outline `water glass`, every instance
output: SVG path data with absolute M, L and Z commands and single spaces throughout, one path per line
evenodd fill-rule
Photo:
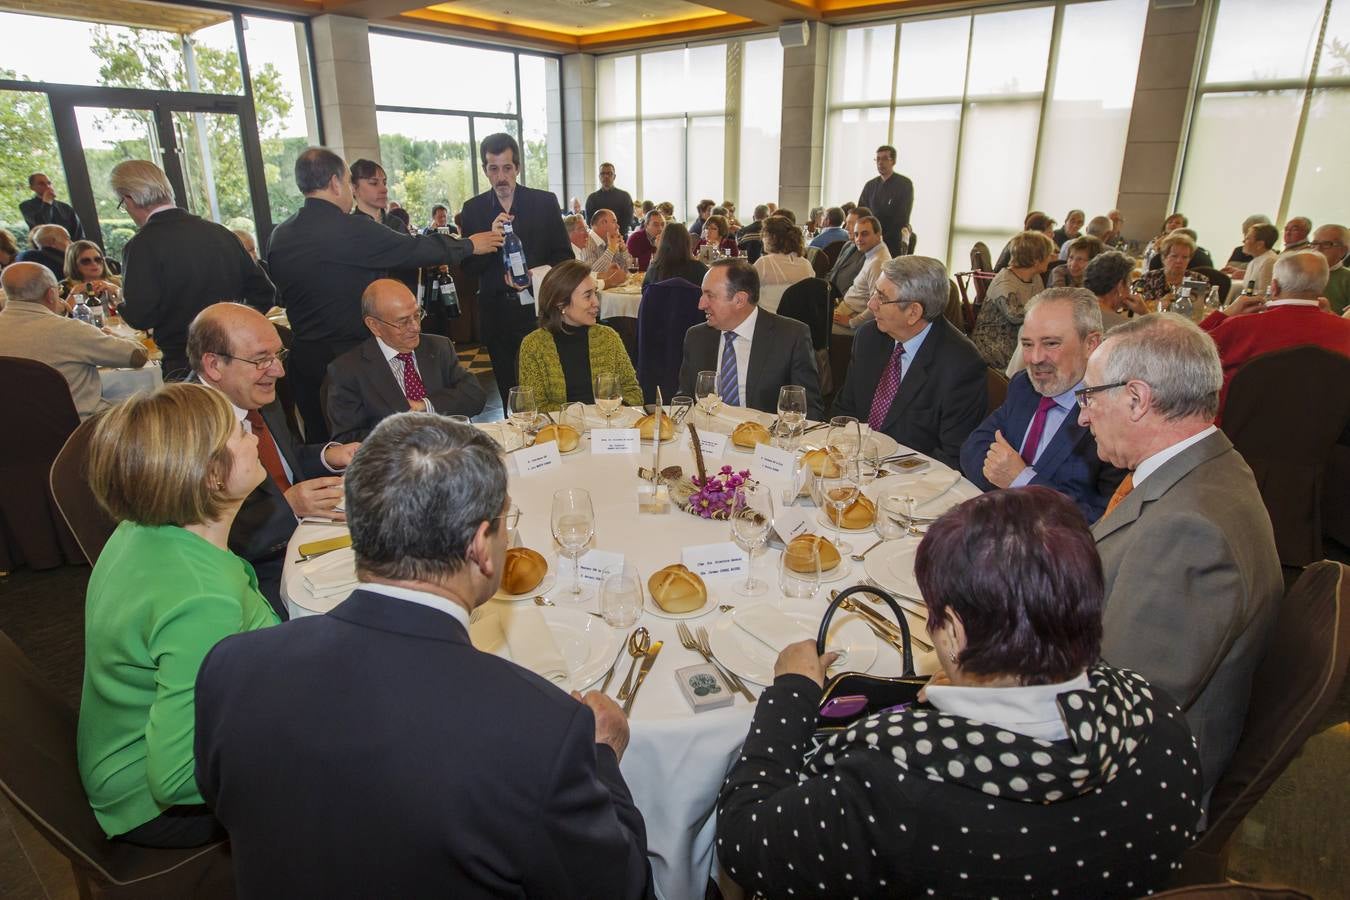
M 856 418 L 849 416 L 836 416 L 831 419 L 826 438 L 826 448 L 828 456 L 838 466 L 842 468 L 846 463 L 856 460 L 861 444 L 861 425 Z
M 512 424 L 520 433 L 522 446 L 527 431 L 533 424 L 538 412 L 537 402 L 532 388 L 517 386 L 509 390 L 506 412 Z
M 792 562 L 806 571 L 797 571 L 789 565 L 789 557 L 787 552 L 780 554 L 778 578 L 778 586 L 783 596 L 788 599 L 811 599 L 816 593 L 820 584 L 820 555 L 816 546 L 813 542 L 810 546 L 797 545 L 793 549 Z
M 558 415 L 558 425 L 570 427 L 576 431 L 579 436 L 586 432 L 585 411 L 584 404 L 577 402 L 563 406 Z
M 767 542 L 774 515 L 772 491 L 761 483 L 749 482 L 739 488 L 734 502 L 731 520 L 733 541 L 748 554 L 746 581 L 742 584 L 738 584 L 732 588 L 739 595 L 749 597 L 761 595 L 767 590 L 767 586 L 753 577 L 753 564 L 755 555 Z
M 805 387 L 796 385 L 784 385 L 780 390 L 777 409 L 778 413 L 779 432 L 785 443 L 796 440 L 805 424 L 807 413 L 807 403 Z M 793 449 L 793 446 L 785 446 L 784 449 Z
M 573 577 L 570 599 L 579 602 L 590 597 L 590 591 L 583 589 L 580 579 L 579 558 L 595 535 L 595 518 L 590 495 L 586 490 L 578 488 L 565 488 L 554 493 L 552 502 L 551 519 L 553 537 L 565 554 L 573 560 Z
M 643 608 L 643 591 L 641 578 L 633 565 L 627 563 L 605 570 L 601 586 L 600 601 L 600 612 L 606 623 L 615 628 L 626 628 L 632 625 L 638 620 Z
M 858 464 L 855 460 L 841 465 L 838 475 L 821 474 L 817 479 L 817 503 L 823 510 L 831 506 L 834 510 L 834 542 L 841 554 L 851 553 L 853 549 L 851 544 L 841 539 L 841 522 L 843 513 L 859 496 L 858 473 Z
M 593 390 L 594 398 L 597 408 L 605 418 L 607 428 L 612 427 L 611 422 L 613 415 L 622 404 L 623 398 L 618 378 L 613 373 L 600 373 L 593 376 Z
M 686 395 L 677 395 L 670 400 L 670 414 L 673 424 L 677 427 L 681 426 L 691 411 L 694 405 L 694 399 Z
M 717 372 L 709 370 L 697 372 L 695 387 L 695 394 L 698 404 L 705 414 L 705 425 L 711 421 L 713 416 L 721 404 L 721 397 L 717 388 Z

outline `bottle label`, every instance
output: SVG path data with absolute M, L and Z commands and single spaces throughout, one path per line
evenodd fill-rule
M 524 258 L 522 253 L 518 251 L 508 254 L 508 263 L 513 277 L 517 278 L 522 277 L 525 273 Z

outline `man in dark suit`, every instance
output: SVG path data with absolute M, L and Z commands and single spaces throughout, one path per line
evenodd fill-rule
M 261 591 L 284 621 L 289 617 L 279 592 L 285 550 L 301 516 L 312 516 L 343 521 L 343 513 L 335 508 L 343 498 L 340 471 L 348 465 L 359 443 L 301 445 L 289 429 L 285 414 L 276 398 L 276 381 L 286 373 L 283 364 L 286 354 L 275 326 L 257 311 L 236 303 L 218 303 L 207 308 L 194 319 L 189 330 L 187 351 L 196 379 L 224 394 L 246 426 L 258 439 L 258 454 L 269 476 L 245 499 L 228 535 L 231 550 L 254 565 Z
M 483 412 L 486 394 L 475 378 L 460 366 L 452 342 L 444 336 L 420 333 L 423 311 L 407 287 L 395 279 L 382 279 L 369 285 L 361 298 L 365 322 L 373 336 L 333 361 L 328 368 L 327 415 L 336 441 L 362 440 L 382 419 L 399 412 L 415 411 L 473 416 Z
M 15 258 L 14 262 L 32 262 L 42 265 L 52 272 L 59 283 L 65 281 L 65 253 L 71 242 L 70 237 L 63 226 L 54 224 L 38 226 L 29 236 L 34 247 L 23 249 Z
M 1026 309 L 1020 337 L 1026 368 L 1013 377 L 1004 404 L 988 416 L 961 446 L 961 468 L 966 477 L 985 491 L 1037 483 L 1057 489 L 1074 501 L 1089 523 L 1098 520 L 1125 472 L 1101 460 L 1090 431 L 1078 423 L 1079 407 L 1074 392 L 1081 387 L 1088 358 L 1102 340 L 1101 311 L 1094 293 L 1082 288 L 1050 288 L 1033 297 Z
M 491 189 L 466 201 L 460 217 L 465 231 L 500 229 L 503 222 L 509 222 L 522 245 L 527 269 L 555 265 L 575 258 L 556 197 L 552 193 L 516 184 L 522 160 L 518 143 L 508 134 L 493 134 L 480 141 L 480 158 Z M 498 389 L 504 407 L 511 387 L 518 385 L 518 355 L 522 339 L 537 327 L 538 311 L 532 291 L 513 287 L 500 253 L 472 258 L 465 263 L 465 272 L 479 275 L 479 309 L 481 336 L 490 356 Z
M 948 300 L 948 282 L 945 267 L 933 258 L 903 255 L 887 262 L 867 306 L 876 318 L 856 330 L 846 381 L 835 400 L 833 414 L 853 416 L 911 449 L 925 454 L 951 467 L 959 466 L 960 447 L 985 415 L 987 403 L 986 367 L 973 344 L 942 316 Z
M 845 229 L 850 237 L 842 248 L 827 276 L 830 287 L 830 299 L 835 302 L 843 298 L 856 279 L 866 259 L 866 253 L 858 249 L 854 240 L 855 227 L 859 219 L 871 216 L 870 210 L 866 208 L 855 208 L 849 212 L 845 220 Z
M 515 663 L 475 649 L 469 638 L 469 615 L 492 597 L 499 585 L 512 523 L 506 471 L 500 452 L 487 435 L 437 416 L 411 412 L 388 418 L 373 431 L 347 472 L 348 515 L 359 588 L 327 615 L 307 617 L 218 643 L 203 662 L 197 682 L 195 748 L 197 785 L 228 832 L 241 896 L 307 896 L 632 898 L 652 895 L 644 824 L 618 768 L 628 740 L 628 723 L 615 702 L 599 691 L 576 696 Z
M 174 205 L 172 188 L 162 169 L 147 161 L 129 160 L 114 166 L 110 178 L 112 189 L 140 230 L 123 247 L 122 317 L 132 326 L 150 331 L 163 354 L 162 368 L 165 379 L 183 379 L 189 375 L 186 347 L 189 325 L 200 311 L 219 301 L 241 301 L 264 313 L 275 304 L 274 286 L 231 231 L 218 224 L 199 218 Z
M 1182 709 L 1199 747 L 1206 798 L 1225 770 L 1243 729 L 1253 672 L 1263 657 L 1284 589 L 1270 518 L 1249 467 L 1214 423 L 1223 374 L 1214 342 L 1188 319 L 1172 314 L 1153 314 L 1117 326 L 1090 357 L 1080 398 L 1080 421 L 1092 430 L 1100 457 L 1129 472 L 1092 530 L 1102 562 L 1106 593 L 1101 654 L 1106 663 L 1136 671 L 1172 697 Z
M 862 189 L 858 203 L 860 207 L 868 207 L 882 225 L 884 241 L 893 257 L 901 255 L 907 250 L 902 243 L 902 230 L 909 225 L 914 199 L 914 190 L 912 182 L 909 178 L 894 172 L 897 159 L 897 151 L 893 146 L 883 145 L 876 150 L 875 160 L 878 176 L 868 181 Z
M 367 285 L 393 271 L 454 264 L 467 261 L 474 254 L 493 254 L 501 245 L 502 233 L 486 229 L 464 240 L 440 233 L 412 236 L 394 230 L 364 215 L 349 215 L 353 201 L 348 169 L 341 157 L 325 148 L 312 147 L 301 153 L 295 164 L 296 185 L 306 198 L 303 207 L 273 231 L 266 258 L 294 335 L 289 376 L 308 439 L 315 440 L 328 434 L 320 403 L 321 384 L 329 362 L 369 337 L 360 312 L 360 298 Z
M 28 179 L 28 185 L 35 195 L 20 203 L 19 209 L 30 230 L 49 224 L 59 225 L 65 229 L 71 240 L 81 240 L 85 237 L 82 226 L 77 214 L 69 204 L 56 199 L 54 188 L 49 177 L 42 173 L 32 173 Z
M 803 323 L 759 309 L 759 276 L 750 264 L 740 257 L 714 261 L 703 280 L 699 308 L 707 316 L 707 323 L 692 326 L 685 334 L 679 381 L 680 392 L 693 397 L 698 372 L 709 370 L 718 372 L 717 387 L 723 402 L 730 406 L 744 406 L 767 412 L 777 412 L 780 388 L 788 384 L 805 387 L 809 418 L 819 419 L 824 416 L 815 359 L 809 328 Z

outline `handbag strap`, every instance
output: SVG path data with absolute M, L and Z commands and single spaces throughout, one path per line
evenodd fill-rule
M 856 585 L 839 592 L 829 604 L 819 628 L 817 639 L 817 653 L 822 656 L 826 651 L 827 632 L 832 618 L 842 602 L 853 594 L 866 593 L 879 597 L 889 606 L 898 624 L 902 634 L 902 650 L 903 668 L 901 677 L 915 677 L 915 673 L 910 628 L 906 618 L 896 600 L 886 590 L 866 585 Z

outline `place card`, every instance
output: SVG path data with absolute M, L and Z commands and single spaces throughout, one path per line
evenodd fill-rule
M 632 454 L 640 452 L 640 431 L 635 428 L 594 428 L 590 430 L 591 440 L 591 454 Z
M 748 570 L 748 555 L 733 542 L 722 542 L 712 544 L 692 546 L 683 548 L 681 554 L 681 562 L 690 570 L 703 577 L 731 575 L 746 575 Z
M 795 452 L 773 447 L 767 444 L 758 444 L 755 449 L 754 460 L 749 468 L 752 476 L 779 495 L 785 497 L 795 497 L 797 458 Z
M 625 559 L 624 554 L 596 549 L 591 549 L 581 556 L 578 562 L 579 577 L 581 581 L 598 584 L 602 582 L 606 571 L 623 566 Z
M 562 466 L 557 441 L 549 441 L 516 451 L 511 455 L 515 461 L 518 474 L 523 477 L 531 476 L 547 470 Z
M 710 432 L 699 431 L 698 435 L 703 454 L 707 456 L 722 457 L 725 453 L 728 440 L 728 435 Z M 691 448 L 692 451 L 692 439 L 690 439 Z
M 811 531 L 813 527 L 809 511 L 800 507 L 779 507 L 774 515 L 773 529 L 785 545 L 794 538 Z

